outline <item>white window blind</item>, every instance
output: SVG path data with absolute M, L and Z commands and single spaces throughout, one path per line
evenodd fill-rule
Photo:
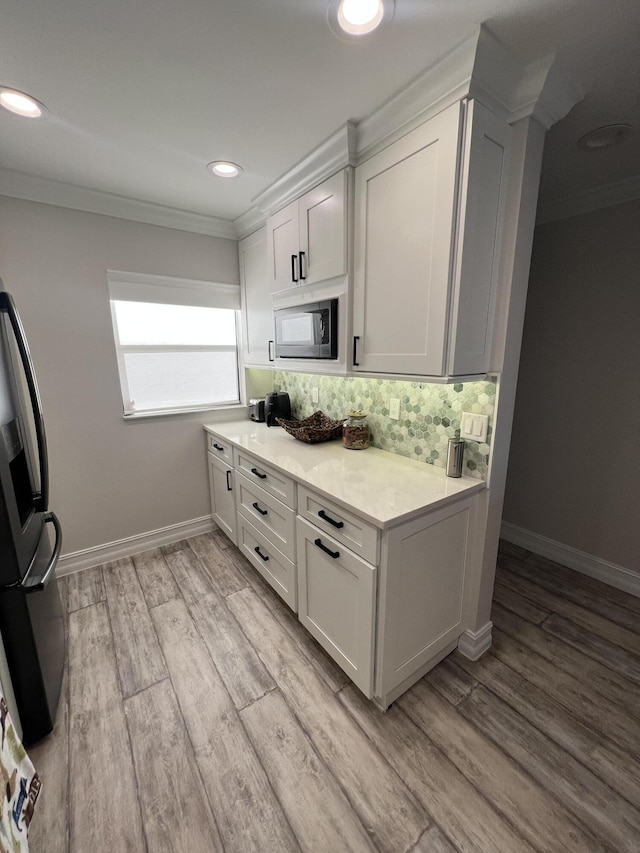
M 237 348 L 237 312 L 240 305 L 239 288 L 233 285 L 107 270 L 107 276 L 118 367 L 125 418 L 214 408 L 218 406 L 239 403 L 238 353 Z

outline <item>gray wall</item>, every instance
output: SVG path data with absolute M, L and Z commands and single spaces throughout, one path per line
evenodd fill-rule
M 50 454 L 51 504 L 64 526 L 63 554 L 123 539 L 210 514 L 204 441 L 201 425 L 207 416 L 193 414 L 124 422 L 115 355 L 105 271 L 110 269 L 238 283 L 237 242 L 29 202 L 0 197 L 0 272 L 5 288 L 15 296 L 29 340 L 42 396 Z
M 640 200 L 540 226 L 535 235 L 503 519 L 515 525 L 640 574 Z

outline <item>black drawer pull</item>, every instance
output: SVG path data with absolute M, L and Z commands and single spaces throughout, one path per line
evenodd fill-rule
M 226 480 L 227 490 L 232 492 L 232 488 L 230 480 L 231 475 L 231 471 L 227 469 L 226 474 Z
M 326 514 L 324 510 L 318 511 L 318 516 L 335 527 L 339 529 L 344 527 L 344 522 L 335 520 L 330 517 Z
M 269 556 L 263 554 L 260 550 L 259 546 L 255 546 L 254 550 L 260 557 L 265 562 L 269 560 Z
M 252 505 L 255 510 L 262 515 L 265 516 L 269 513 L 266 509 L 262 509 L 256 501 Z
M 297 283 L 299 281 L 298 277 L 296 273 L 296 265 L 297 257 L 294 253 L 291 257 L 291 279 L 293 283 Z
M 299 260 L 299 276 L 302 281 L 306 280 L 306 276 L 303 273 L 303 262 L 305 258 L 305 252 L 301 250 L 298 254 Z
M 325 552 L 334 559 L 337 559 L 340 555 L 340 551 L 332 551 L 323 544 L 320 538 L 316 538 L 314 542 L 316 546 Z
M 216 443 L 214 443 L 213 446 L 216 450 L 222 452 L 224 451 L 224 447 Z
M 263 480 L 267 478 L 267 475 L 258 471 L 254 466 L 251 470 L 251 474 L 252 473 L 257 477 Z

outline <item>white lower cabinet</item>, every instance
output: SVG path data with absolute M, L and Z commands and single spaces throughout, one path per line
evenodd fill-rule
M 295 563 L 288 559 L 276 548 L 270 543 L 266 537 L 243 516 L 238 514 L 238 548 L 266 581 L 270 584 L 292 610 L 297 613 L 297 580 Z
M 208 459 L 210 494 L 213 518 L 223 532 L 230 538 L 233 543 L 237 545 L 237 531 L 234 480 L 235 471 L 228 463 L 209 452 Z
M 462 632 L 465 582 L 469 560 L 468 553 L 475 501 L 467 499 L 392 528 L 383 536 L 379 583 L 375 696 L 381 707 L 386 707 L 455 647 Z
M 232 451 L 225 439 L 209 433 L 207 437 L 213 518 L 252 565 L 294 612 L 312 635 L 366 696 L 383 710 L 457 646 L 460 637 L 470 621 L 467 613 L 477 579 L 473 547 L 477 493 L 462 495 L 435 510 L 428 505 L 406 520 L 379 526 L 313 488 L 302 476 L 294 479 L 258 455 L 233 446 L 234 469 L 227 463 Z
M 236 471 L 236 506 L 238 513 L 242 513 L 249 522 L 255 527 L 280 551 L 291 561 L 295 561 L 295 511 L 249 480 L 240 471 Z
M 372 698 L 374 681 L 374 649 L 376 586 L 376 567 L 364 561 L 340 543 L 298 516 L 297 523 L 298 613 L 301 622 L 368 698 Z

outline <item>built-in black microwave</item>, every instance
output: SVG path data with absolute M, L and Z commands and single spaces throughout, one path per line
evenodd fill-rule
M 295 358 L 336 359 L 338 355 L 338 338 L 337 334 L 338 318 L 338 298 L 293 307 L 276 309 L 274 313 L 275 325 L 275 357 L 280 358 Z

